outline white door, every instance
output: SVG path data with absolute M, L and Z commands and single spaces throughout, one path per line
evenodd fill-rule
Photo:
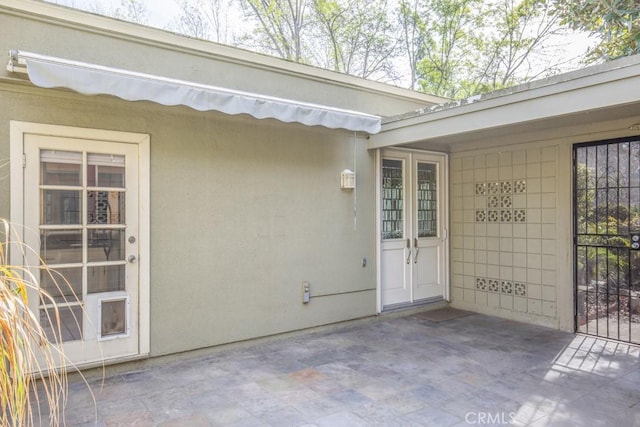
M 382 152 L 380 192 L 381 198 L 380 218 L 381 222 L 381 294 L 382 306 L 387 308 L 394 306 L 444 298 L 447 284 L 446 263 L 446 155 L 403 151 L 389 151 Z
M 39 265 L 41 260 L 51 270 L 41 269 L 35 273 L 41 287 L 54 299 L 59 309 L 59 329 L 65 354 L 73 364 L 80 365 L 140 354 L 139 337 L 139 212 L 138 145 L 37 134 L 24 134 L 24 219 L 26 227 L 24 240 L 35 251 L 28 256 L 30 265 Z M 32 309 L 53 341 L 58 326 L 49 301 L 31 297 Z

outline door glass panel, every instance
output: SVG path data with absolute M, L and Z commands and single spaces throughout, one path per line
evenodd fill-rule
M 56 303 L 69 302 L 77 302 L 82 300 L 82 267 L 74 268 L 42 269 L 40 275 L 40 288 L 53 298 Z M 43 304 L 48 304 L 52 302 L 47 299 L 43 299 Z
M 42 267 L 37 277 L 40 289 L 47 297 L 33 300 L 33 308 L 48 338 L 54 342 L 69 344 L 72 360 L 91 361 L 100 357 L 100 346 L 105 346 L 111 354 L 128 354 L 138 338 L 138 331 L 130 331 L 130 318 L 136 318 L 138 307 L 137 295 L 128 291 L 137 289 L 137 277 L 128 275 L 129 264 L 125 261 L 126 251 L 136 252 L 137 246 L 134 241 L 128 244 L 127 220 L 136 222 L 137 212 L 125 212 L 130 206 L 127 201 L 129 185 L 136 189 L 137 176 L 133 174 L 127 177 L 126 164 L 130 158 L 132 164 L 137 164 L 137 154 L 133 146 L 92 140 L 67 140 L 42 136 L 25 142 L 25 154 L 28 161 L 24 173 L 39 179 L 27 190 L 28 196 L 25 205 L 31 227 L 39 231 L 40 247 L 37 254 L 49 268 Z M 121 339 L 98 343 L 101 338 L 117 337 Z M 96 151 L 111 149 L 119 154 L 104 154 Z
M 81 171 L 82 153 L 78 152 L 73 152 L 49 150 L 41 150 L 40 155 L 41 164 L 40 165 L 40 183 L 43 185 L 78 186 L 82 184 L 81 175 Z
M 67 225 L 72 224 L 77 225 L 81 224 L 81 191 L 77 190 L 50 190 L 46 189 L 41 191 L 41 207 L 40 220 L 42 225 L 61 224 Z
M 96 266 L 87 268 L 87 292 L 91 293 L 108 292 L 125 290 L 125 265 L 111 265 L 109 266 Z
M 124 250 L 125 234 L 123 230 L 105 229 L 89 229 L 88 235 L 87 261 L 90 262 L 116 261 L 124 259 Z
M 382 168 L 382 238 L 387 239 L 404 238 L 404 224 L 403 175 L 403 161 L 399 160 L 383 159 Z
M 77 229 L 69 230 L 68 228 L 63 230 L 41 230 L 41 240 L 40 255 L 44 262 L 49 265 L 58 264 L 77 263 L 82 262 L 82 229 Z
M 125 334 L 127 331 L 126 319 L 127 299 L 122 299 L 118 300 L 101 301 L 101 337 Z
M 124 188 L 125 182 L 125 157 L 120 155 L 99 154 L 89 153 L 87 157 L 88 164 L 87 167 L 87 185 L 90 187 L 107 187 Z
M 66 306 L 58 307 L 59 325 L 54 308 L 40 309 L 40 322 L 49 340 L 53 342 L 63 342 L 79 340 L 82 338 L 83 310 L 81 306 L 77 305 L 73 306 Z
M 418 237 L 437 237 L 437 165 L 429 163 L 418 163 L 417 172 L 417 215 Z
M 87 191 L 87 218 L 88 224 L 125 224 L 125 193 L 120 191 Z

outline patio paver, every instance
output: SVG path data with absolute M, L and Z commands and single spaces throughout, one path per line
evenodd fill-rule
M 640 426 L 640 347 L 572 334 L 473 313 L 462 318 L 436 323 L 414 315 L 351 323 L 305 333 L 227 346 L 124 366 L 132 371 L 123 372 L 121 368 L 107 368 L 105 380 L 89 378 L 97 403 L 91 401 L 85 384 L 75 376 L 71 377 L 66 415 L 67 425 L 77 426 L 421 426 L 504 425 L 551 426 Z

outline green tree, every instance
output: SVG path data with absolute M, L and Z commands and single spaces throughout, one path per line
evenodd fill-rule
M 423 92 L 453 98 L 458 97 L 460 88 L 456 79 L 457 76 L 461 76 L 473 65 L 473 41 L 476 37 L 474 32 L 481 22 L 480 16 L 477 12 L 480 8 L 481 0 L 425 0 L 419 13 L 421 21 L 425 26 L 422 50 L 424 56 L 417 62 L 416 71 L 420 79 L 420 87 Z
M 473 78 L 461 85 L 465 96 L 496 90 L 551 74 L 555 71 L 554 64 L 549 64 L 549 60 L 539 53 L 550 51 L 549 40 L 559 32 L 558 17 L 553 14 L 546 0 L 500 0 L 491 3 L 490 8 L 487 12 L 480 38 L 475 41 L 476 49 L 479 53 L 477 62 L 472 74 Z
M 109 15 L 119 19 L 142 24 L 148 24 L 148 10 L 145 4 L 138 0 L 121 0 L 120 5 L 111 11 Z
M 586 31 L 596 36 L 599 40 L 598 45 L 591 51 L 588 59 L 591 61 L 608 60 L 623 56 L 640 53 L 640 3 L 636 0 L 550 0 L 557 15 L 561 18 L 561 22 L 575 29 Z
M 421 16 L 421 0 L 400 0 L 399 4 L 398 15 L 400 38 L 403 47 L 406 54 L 407 64 L 409 68 L 409 88 L 414 90 L 418 89 L 417 85 L 418 79 L 417 67 L 418 63 L 424 56 L 424 48 L 426 33 L 426 25 Z
M 387 0 L 373 0 L 368 3 L 358 0 L 314 0 L 315 20 L 319 34 L 318 40 L 326 40 L 326 47 L 315 51 L 321 53 L 322 57 L 316 58 L 320 65 L 337 71 L 365 78 L 375 78 L 383 80 L 394 77 L 395 72 L 392 60 L 398 43 L 394 36 L 394 28 L 389 18 L 390 14 Z
M 245 38 L 248 42 L 261 51 L 273 54 L 282 58 L 298 62 L 306 62 L 307 52 L 304 45 L 305 33 L 308 28 L 309 13 L 312 8 L 309 4 L 310 0 L 242 0 L 241 3 L 246 16 L 255 19 L 258 24 L 253 37 Z
M 173 26 L 176 31 L 182 34 L 201 39 L 211 40 L 220 43 L 233 44 L 234 40 L 234 33 L 230 23 L 231 20 L 229 15 L 235 10 L 231 0 L 180 0 L 176 2 L 180 8 L 181 12 L 174 20 Z
M 404 0 L 400 5 L 400 23 L 410 64 L 414 63 L 421 90 L 437 95 L 453 98 L 460 98 L 495 90 L 551 74 L 556 71 L 558 65 L 552 56 L 541 54 L 550 50 L 550 41 L 558 32 L 558 17 L 551 12 L 546 0 L 496 0 L 490 1 L 468 0 L 414 0 L 412 4 Z

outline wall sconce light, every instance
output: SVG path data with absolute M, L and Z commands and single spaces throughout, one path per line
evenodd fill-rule
M 341 188 L 344 189 L 354 189 L 356 184 L 356 173 L 348 169 L 346 169 L 341 172 Z

